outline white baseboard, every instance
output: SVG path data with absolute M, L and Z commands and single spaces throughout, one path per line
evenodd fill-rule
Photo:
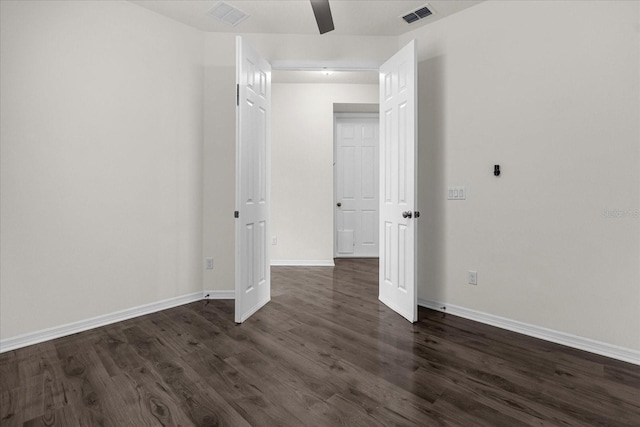
M 271 260 L 271 266 L 301 266 L 324 267 L 335 267 L 334 259 L 328 260 Z
M 562 332 L 505 318 L 442 302 L 419 299 L 417 305 L 438 311 L 444 312 L 464 318 L 544 340 L 608 357 L 637 365 L 640 365 L 640 351 L 634 350 Z
M 634 364 L 640 366 L 640 351 L 625 348 L 529 324 L 458 306 L 430 300 L 419 299 L 418 304 L 423 307 L 448 313 L 471 320 L 541 339 Z M 99 327 L 182 305 L 205 298 L 212 299 L 235 299 L 235 291 L 203 291 L 152 303 L 100 316 L 6 339 L 0 341 L 0 353 L 5 352 Z M 323 261 L 315 261 L 317 264 L 277 264 L 281 265 L 294 265 L 333 266 L 333 260 L 330 265 Z M 294 261 L 298 262 L 311 262 L 309 261 Z
M 203 299 L 209 299 L 213 300 L 218 299 L 222 300 L 225 299 L 235 299 L 235 291 L 233 290 L 222 291 L 216 290 L 218 291 L 203 291 Z
M 17 336 L 0 341 L 0 353 L 13 350 L 31 345 L 77 333 L 133 318 L 197 301 L 203 298 L 203 292 L 197 292 L 190 294 L 164 300 L 88 319 Z

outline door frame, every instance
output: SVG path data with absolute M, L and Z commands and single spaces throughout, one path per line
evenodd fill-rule
M 416 297 L 414 303 L 415 317 L 417 321 L 417 270 L 414 263 L 414 281 L 415 295 Z M 377 67 L 368 66 L 362 67 L 356 67 L 361 70 L 365 70 L 377 71 L 380 76 L 381 69 L 384 64 L 377 64 Z M 334 151 L 333 149 L 334 155 L 334 177 L 336 172 L 335 163 L 336 151 L 335 146 L 336 142 L 335 133 L 336 126 L 335 125 L 335 111 L 334 113 Z M 291 66 L 287 67 L 277 64 L 281 66 L 271 67 L 271 70 L 286 69 L 288 68 L 291 69 Z M 416 44 L 415 40 L 413 40 L 408 44 L 413 46 L 414 52 L 417 51 Z M 334 223 L 333 229 L 335 230 L 336 218 L 335 220 L 336 212 L 333 206 L 332 207 L 333 211 Z M 335 199 L 336 193 L 335 184 L 336 180 L 334 179 L 334 192 L 333 203 L 335 203 Z M 416 109 L 417 107 L 417 85 L 416 83 L 415 91 L 416 99 L 415 97 L 416 103 Z M 405 48 L 402 48 L 386 61 L 385 64 L 394 56 Z M 336 247 L 335 231 L 333 238 L 334 242 L 334 254 Z M 402 315 L 396 308 L 390 307 L 394 311 Z M 416 130 L 416 139 L 417 137 L 417 123 L 413 123 Z M 270 193 L 271 187 L 271 182 L 268 185 L 268 190 Z M 417 60 L 417 55 L 414 53 L 414 60 L 418 61 Z M 271 153 L 271 146 L 269 149 L 269 156 Z M 417 61 L 415 65 L 417 73 Z M 238 175 L 238 171 L 236 171 L 236 179 Z M 414 251 L 417 249 L 415 244 L 414 246 Z M 380 234 L 379 236 L 379 246 L 380 244 Z M 407 319 L 411 321 L 416 321 L 411 319 Z M 380 148 L 379 150 L 379 157 L 380 155 Z M 414 161 L 418 161 L 415 158 Z M 380 169 L 379 172 L 383 172 Z M 270 263 L 268 267 L 270 269 Z M 378 213 L 381 214 L 381 211 Z M 354 71 L 357 69 L 353 69 Z M 382 98 L 380 95 L 380 99 Z M 236 240 L 237 242 L 237 237 Z M 380 282 L 379 285 L 380 287 Z
M 334 258 L 338 258 L 337 225 L 337 210 L 335 209 L 337 201 L 337 150 L 338 138 L 337 131 L 337 123 L 338 119 L 352 119 L 365 118 L 379 120 L 379 113 L 367 112 L 334 112 L 333 117 L 333 203 L 332 207 L 333 215 L 333 254 Z M 346 256 L 340 256 L 340 258 L 363 258 L 356 256 L 352 257 Z M 378 245 L 381 243 L 378 235 Z M 379 138 L 378 140 L 378 153 L 379 151 Z

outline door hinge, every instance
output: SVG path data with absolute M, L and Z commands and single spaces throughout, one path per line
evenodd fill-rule
M 234 218 L 239 218 L 239 211 L 234 211 Z
M 235 85 L 237 86 L 236 97 L 237 95 L 237 106 L 239 106 L 239 84 Z

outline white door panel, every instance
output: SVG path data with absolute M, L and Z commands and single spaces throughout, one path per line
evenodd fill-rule
M 416 43 L 412 41 L 380 67 L 380 193 L 380 265 L 379 298 L 382 302 L 412 322 L 417 321 L 417 304 L 415 242 L 416 230 L 415 217 L 416 190 L 417 126 L 416 120 L 417 106 L 417 76 Z
M 379 120 L 375 117 L 336 117 L 336 253 L 337 257 L 377 257 L 379 250 L 378 242 L 379 176 L 378 144 L 379 134 Z
M 240 36 L 236 38 L 237 59 L 237 89 L 236 182 L 236 252 L 235 321 L 240 324 L 270 300 L 270 278 L 268 245 L 270 200 L 269 196 L 270 160 L 270 117 L 271 71 L 270 64 L 259 56 Z

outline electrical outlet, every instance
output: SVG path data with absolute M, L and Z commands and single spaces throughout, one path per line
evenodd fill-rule
M 206 260 L 206 269 L 211 270 L 214 268 L 214 264 L 213 257 L 207 257 Z
M 276 236 L 272 236 L 271 244 L 273 245 L 277 245 L 277 238 Z
M 472 285 L 477 285 L 477 271 L 469 271 L 468 274 L 468 283 Z

